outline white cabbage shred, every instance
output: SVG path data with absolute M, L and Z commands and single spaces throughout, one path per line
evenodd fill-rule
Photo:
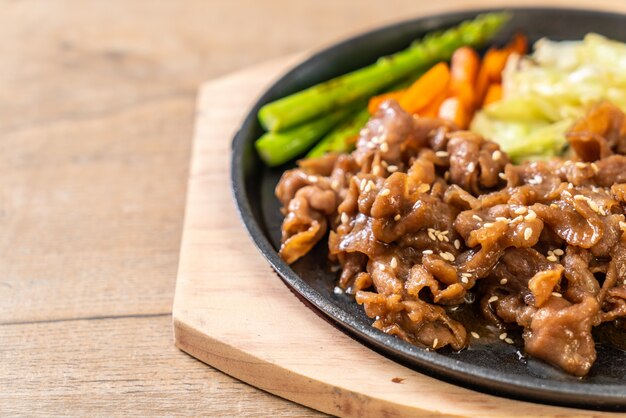
M 589 106 L 602 100 L 609 100 L 626 112 L 626 44 L 611 40 L 591 32 L 581 41 L 552 41 L 544 38 L 536 43 L 533 54 L 525 57 L 510 56 L 503 74 L 503 99 L 489 105 L 475 115 L 471 125 L 472 130 L 499 143 L 501 147 L 515 161 L 548 157 L 561 154 L 566 146 L 565 133 L 574 120 L 584 115 Z

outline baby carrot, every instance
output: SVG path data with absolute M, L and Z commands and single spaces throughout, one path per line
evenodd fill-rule
M 444 119 L 450 120 L 456 124 L 459 128 L 463 129 L 467 128 L 469 123 L 470 117 L 466 109 L 461 101 L 458 97 L 450 97 L 445 99 L 439 108 L 438 116 Z
M 494 102 L 499 101 L 502 97 L 502 85 L 499 83 L 492 83 L 488 88 L 483 102 L 483 106 L 486 106 Z
M 368 110 L 370 114 L 374 114 L 378 109 L 381 103 L 389 99 L 393 99 L 399 102 L 405 93 L 405 89 L 394 91 L 393 92 L 385 93 L 373 97 L 369 99 L 368 106 Z
M 425 107 L 435 99 L 437 95 L 446 90 L 448 86 L 450 78 L 450 72 L 448 66 L 445 62 L 440 62 L 434 66 L 423 75 L 408 88 L 400 100 L 400 104 L 403 109 L 410 113 L 416 113 Z
M 483 59 L 478 75 L 476 83 L 477 98 L 480 104 L 482 103 L 487 93 L 487 90 L 492 83 L 500 84 L 502 81 L 502 72 L 510 55 L 514 53 L 522 55 L 526 53 L 528 48 L 528 41 L 525 35 L 517 33 L 504 49 L 498 49 L 492 48 L 488 50 Z
M 438 116 L 439 109 L 442 104 L 447 96 L 447 90 L 444 90 L 437 95 L 432 101 L 423 108 L 416 113 L 421 117 L 429 117 L 434 118 Z
M 450 70 L 451 74 L 450 88 L 452 95 L 458 97 L 467 109 L 473 109 L 475 105 L 476 99 L 475 84 L 480 65 L 480 59 L 476 51 L 469 47 L 461 47 L 455 51 L 452 57 Z

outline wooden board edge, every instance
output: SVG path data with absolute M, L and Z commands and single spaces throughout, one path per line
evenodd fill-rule
M 341 416 L 368 417 L 392 416 L 397 417 L 413 417 L 417 415 L 421 417 L 462 417 L 457 415 L 442 414 L 436 411 L 412 408 L 398 403 L 392 404 L 387 400 L 373 398 L 348 390 L 336 387 L 330 389 L 328 384 L 288 370 L 203 334 L 179 319 L 173 318 L 175 344 L 177 348 L 211 366 L 243 382 L 253 381 L 255 387 L 286 399 L 329 414 Z M 264 379 L 263 376 L 272 376 Z M 202 347 L 209 347 L 209 350 Z

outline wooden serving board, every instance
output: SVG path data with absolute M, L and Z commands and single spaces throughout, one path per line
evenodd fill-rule
M 175 343 L 180 349 L 228 374 L 269 392 L 327 413 L 343 416 L 451 416 L 474 417 L 501 416 L 603 416 L 603 413 L 521 402 L 480 393 L 437 380 L 405 367 L 365 347 L 334 327 L 304 305 L 283 283 L 255 247 L 239 219 L 230 190 L 230 147 L 232 138 L 247 111 L 268 83 L 305 56 L 299 55 L 276 61 L 205 84 L 200 90 L 187 201 L 173 313 Z

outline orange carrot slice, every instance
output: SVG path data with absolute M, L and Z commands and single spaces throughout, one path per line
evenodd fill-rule
M 477 100 L 479 104 L 482 104 L 488 88 L 491 83 L 501 83 L 502 79 L 502 72 L 509 56 L 510 52 L 505 49 L 500 50 L 491 48 L 485 55 L 480 69 L 478 75 L 476 83 L 476 88 Z
M 498 83 L 492 83 L 488 88 L 483 102 L 483 106 L 486 106 L 494 102 L 499 101 L 502 97 L 502 85 Z
M 450 120 L 456 124 L 459 128 L 464 129 L 469 125 L 470 117 L 461 100 L 457 97 L 449 97 L 443 101 L 439 109 L 438 116 L 444 119 Z
M 428 104 L 423 108 L 415 113 L 421 117 L 427 117 L 434 118 L 438 116 L 439 109 L 441 105 L 445 100 L 448 96 L 448 90 L 444 90 L 439 94 Z
M 476 99 L 475 84 L 480 65 L 480 59 L 476 51 L 469 47 L 461 47 L 455 51 L 452 57 L 450 70 L 451 74 L 450 89 L 453 95 L 459 98 L 463 103 L 467 109 L 473 109 Z
M 507 44 L 506 49 L 511 53 L 516 53 L 520 55 L 526 54 L 528 50 L 528 39 L 524 34 L 520 33 L 516 33 L 511 41 Z
M 391 92 L 378 95 L 371 98 L 368 103 L 368 109 L 369 113 L 373 115 L 378 109 L 380 105 L 385 101 L 389 99 L 393 99 L 399 101 L 404 94 L 406 90 L 402 89 L 403 90 L 399 90 Z
M 416 113 L 425 107 L 435 99 L 437 95 L 446 90 L 448 86 L 450 78 L 450 73 L 448 65 L 443 62 L 437 64 L 424 74 L 409 87 L 400 100 L 400 104 L 403 109 L 410 113 Z
M 501 84 L 502 80 L 502 72 L 510 55 L 514 53 L 522 55 L 526 53 L 528 49 L 528 38 L 524 35 L 518 32 L 504 49 L 499 49 L 491 48 L 485 55 L 477 77 L 476 85 L 477 99 L 481 104 L 485 99 L 489 86 L 494 83 Z

